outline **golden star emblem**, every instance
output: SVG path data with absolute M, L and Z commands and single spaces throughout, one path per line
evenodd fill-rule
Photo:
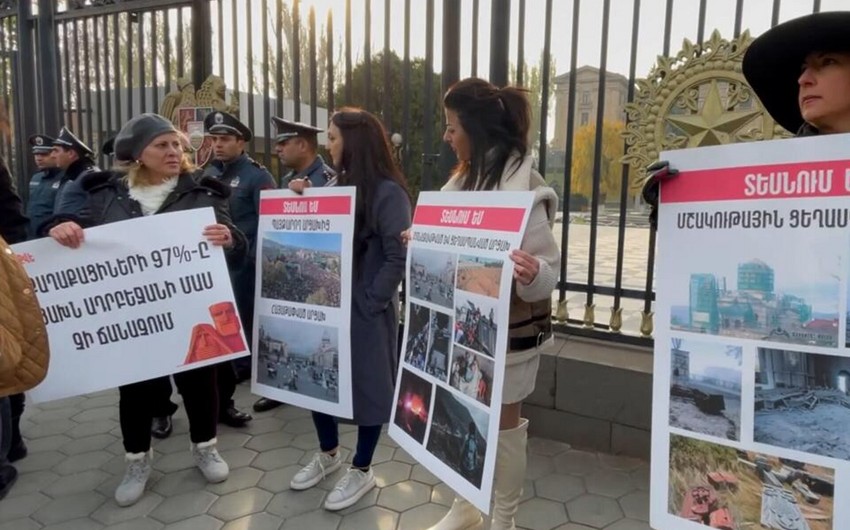
M 721 100 L 720 91 L 716 80 L 712 80 L 704 103 L 698 114 L 688 115 L 671 115 L 666 118 L 669 122 L 683 131 L 688 135 L 688 147 L 694 147 L 727 144 L 731 135 L 747 123 L 761 114 L 760 110 L 734 111 L 727 111 Z

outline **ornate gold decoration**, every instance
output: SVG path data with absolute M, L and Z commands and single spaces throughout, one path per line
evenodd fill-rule
M 227 112 L 238 117 L 239 111 L 239 105 L 238 96 L 235 92 L 231 94 L 231 101 L 228 105 L 225 99 L 226 87 L 224 80 L 220 76 L 210 75 L 203 83 L 200 88 L 196 91 L 190 76 L 180 77 L 176 82 L 177 90 L 166 95 L 160 106 L 160 115 L 170 119 L 176 126 L 180 127 L 179 112 L 180 108 L 209 107 L 216 111 Z
M 611 311 L 611 316 L 609 322 L 609 328 L 612 333 L 620 333 L 622 326 L 622 307 L 614 309 L 612 306 Z
M 568 313 L 567 304 L 567 299 L 558 301 L 558 304 L 555 317 L 557 322 L 562 323 L 566 323 L 569 317 Z
M 637 81 L 637 92 L 633 101 L 625 106 L 629 121 L 623 134 L 628 146 L 623 162 L 630 164 L 635 172 L 635 182 L 642 184 L 646 167 L 657 160 L 661 151 L 683 148 L 768 139 L 790 135 L 768 115 L 744 79 L 741 69 L 741 62 L 745 51 L 752 39 L 747 31 L 732 40 L 723 40 L 716 29 L 708 40 L 697 45 L 685 39 L 680 52 L 674 57 L 659 56 L 648 77 Z
M 583 322 L 583 326 L 587 328 L 593 328 L 595 321 L 595 314 L 594 312 L 595 308 L 595 304 L 586 304 Z
M 654 327 L 653 322 L 654 312 L 641 312 L 642 320 L 641 318 L 640 332 L 643 337 L 650 338 L 652 335 Z

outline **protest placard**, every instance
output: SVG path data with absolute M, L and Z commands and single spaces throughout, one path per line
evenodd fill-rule
M 66 248 L 49 237 L 13 246 L 32 280 L 47 327 L 51 352 L 49 370 L 44 381 L 29 393 L 33 401 L 40 402 L 88 393 L 178 372 L 247 355 L 247 345 L 237 311 L 223 251 L 209 244 L 202 236 L 203 227 L 216 223 L 211 207 L 151 216 L 86 229 L 84 243 L 77 249 Z
M 681 173 L 661 186 L 659 221 L 651 476 L 651 527 L 659 529 L 737 528 L 822 530 L 850 529 L 850 505 L 834 501 L 850 493 L 850 352 L 847 329 L 850 252 L 850 154 L 847 134 L 671 151 L 660 155 Z
M 352 187 L 310 188 L 302 195 L 286 190 L 264 190 L 261 195 L 256 274 L 258 286 L 255 305 L 252 392 L 268 398 L 344 418 L 353 418 L 350 325 L 354 214 L 356 190 Z
M 534 194 L 530 192 L 505 193 L 501 192 L 421 192 L 414 217 L 408 252 L 405 330 L 389 434 L 403 448 L 437 477 L 487 514 L 489 509 L 498 436 L 507 343 L 513 264 L 508 257 L 511 251 L 520 247 Z

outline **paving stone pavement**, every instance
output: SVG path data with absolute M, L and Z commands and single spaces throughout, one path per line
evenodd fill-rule
M 378 487 L 351 508 L 335 513 L 323 510 L 322 501 L 343 471 L 323 481 L 315 489 L 297 493 L 289 489 L 289 481 L 300 467 L 308 462 L 317 445 L 309 412 L 288 405 L 259 415 L 244 429 L 219 428 L 219 449 L 231 468 L 230 478 L 221 484 L 207 485 L 189 456 L 188 424 L 183 407 L 174 418 L 174 433 L 166 440 L 154 440 L 154 470 L 144 497 L 133 507 L 119 508 L 111 497 L 124 471 L 116 389 L 100 393 L 28 407 L 21 425 L 31 454 L 16 464 L 21 476 L 7 498 L 0 502 L 0 530 L 220 530 L 415 530 L 427 528 L 441 518 L 452 502 L 453 493 L 384 434 L 376 451 L 374 466 Z M 649 464 L 636 459 L 573 450 L 567 444 L 533 437 L 529 442 L 529 460 L 525 492 L 516 523 L 526 530 L 648 530 Z M 237 406 L 248 409 L 255 398 L 244 383 L 237 388 Z M 350 452 L 357 436 L 352 426 L 341 426 L 341 444 Z

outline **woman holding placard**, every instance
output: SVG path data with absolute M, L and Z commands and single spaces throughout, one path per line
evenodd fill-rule
M 514 280 L 510 310 L 509 341 L 504 382 L 494 490 L 494 508 L 490 529 L 515 529 L 514 517 L 520 501 L 525 473 L 528 420 L 521 417 L 521 403 L 534 390 L 541 349 L 552 343 L 551 314 L 551 295 L 556 285 L 561 255 L 551 231 L 559 201 L 557 195 L 534 168 L 528 142 L 531 114 L 525 90 L 514 87 L 499 88 L 484 80 L 468 77 L 449 88 L 443 99 L 446 121 L 446 130 L 443 138 L 453 150 L 459 161 L 443 191 L 534 191 L 536 195 L 521 248 L 513 250 L 509 257 L 514 263 Z M 480 512 L 466 500 L 456 497 L 449 512 L 432 530 L 479 528 L 484 524 Z
M 327 496 L 323 507 L 328 510 L 341 510 L 354 504 L 376 485 L 371 463 L 383 425 L 390 419 L 398 358 L 399 286 L 405 274 L 406 253 L 400 234 L 411 222 L 411 203 L 405 179 L 392 158 L 387 135 L 379 120 L 372 114 L 359 109 L 342 108 L 332 116 L 327 133 L 329 151 L 338 174 L 337 186 L 356 186 L 357 192 L 354 234 L 354 255 L 351 318 L 351 354 L 354 422 L 358 427 L 357 445 L 351 466 Z M 316 485 L 342 466 L 337 419 L 327 414 L 312 412 L 313 420 L 321 448 L 309 463 L 294 476 L 290 485 L 293 490 L 306 490 Z M 304 186 L 290 183 L 290 190 L 301 192 Z
M 115 159 L 128 165 L 125 172 L 111 171 L 88 174 L 80 184 L 88 193 L 88 203 L 79 216 L 59 216 L 50 222 L 49 235 L 63 245 L 77 249 L 84 241 L 84 228 L 150 215 L 197 208 L 213 207 L 218 222 L 205 228 L 203 235 L 210 244 L 223 247 L 228 259 L 242 259 L 246 251 L 246 237 L 231 223 L 227 204 L 229 189 L 213 179 L 204 178 L 197 182 L 192 175 L 193 168 L 184 152 L 184 138 L 167 119 L 155 114 L 142 114 L 128 121 L 117 135 L 114 144 Z M 131 506 L 141 497 L 151 471 L 151 425 L 153 414 L 149 397 L 159 385 L 168 384 L 167 376 L 120 386 L 119 414 L 127 465 L 125 476 L 115 493 L 115 500 L 121 506 Z M 209 482 L 215 483 L 227 480 L 229 467 L 216 450 L 216 435 L 218 412 L 216 369 L 214 365 L 174 374 L 174 380 L 183 398 L 190 426 L 191 450 L 195 463 Z

